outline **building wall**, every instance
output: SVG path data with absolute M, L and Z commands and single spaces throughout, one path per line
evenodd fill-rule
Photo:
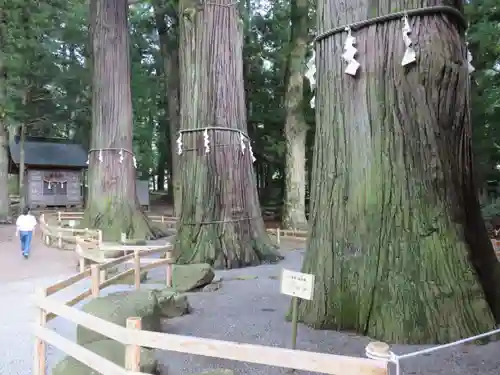
M 83 200 L 81 184 L 82 180 L 82 171 L 78 170 L 72 170 L 52 169 L 48 170 L 38 169 L 28 169 L 26 176 L 27 203 L 32 207 L 41 206 L 52 206 L 83 205 Z

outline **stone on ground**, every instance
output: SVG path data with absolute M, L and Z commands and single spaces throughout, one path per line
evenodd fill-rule
M 105 358 L 123 368 L 125 364 L 125 346 L 122 344 L 112 340 L 101 340 L 83 345 L 83 347 Z M 70 356 L 68 356 L 59 361 L 52 371 L 52 375 L 100 375 L 100 373 L 88 367 Z M 154 350 L 143 348 L 141 348 L 140 361 L 140 371 L 149 374 L 158 374 L 158 361 L 155 359 Z
M 215 276 L 212 267 L 208 264 L 203 263 L 199 264 L 175 265 L 172 272 L 172 280 L 174 289 L 180 292 L 185 292 L 190 291 L 204 287 L 206 285 L 211 283 Z
M 179 294 L 175 290 L 168 288 L 160 290 L 155 290 L 157 300 L 161 316 L 165 318 L 172 318 L 182 316 L 191 313 L 191 307 L 188 301 L 187 296 Z
M 133 273 L 128 275 L 113 282 L 113 284 L 132 285 L 136 284 L 135 283 L 135 276 Z M 140 279 L 141 283 L 142 283 L 148 280 L 148 272 L 146 271 L 142 271 L 140 275 Z M 109 274 L 108 277 L 110 277 Z
M 138 291 L 120 292 L 112 293 L 106 296 L 94 298 L 83 307 L 83 311 L 90 314 L 121 326 L 126 326 L 126 320 L 130 317 L 140 317 L 142 320 L 142 330 L 161 331 L 161 313 L 155 291 L 148 290 L 140 290 Z M 77 343 L 81 345 L 97 341 L 106 340 L 107 337 L 81 326 L 77 326 Z

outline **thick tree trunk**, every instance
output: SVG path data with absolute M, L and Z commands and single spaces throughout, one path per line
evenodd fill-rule
M 26 172 L 25 167 L 25 146 L 26 126 L 24 122 L 20 126 L 19 131 L 20 137 L 19 141 L 20 147 L 19 170 L 18 183 L 18 187 L 20 199 L 20 205 L 21 211 L 26 205 L 26 200 L 25 177 Z
M 240 132 L 247 134 L 246 111 L 244 96 L 242 61 L 242 32 L 236 4 L 230 0 L 216 0 L 196 6 L 197 2 L 182 0 L 180 8 L 182 17 L 181 40 L 181 130 L 201 129 L 183 134 L 183 151 L 180 157 L 182 176 L 182 210 L 178 227 L 176 247 L 179 262 L 184 263 L 208 262 L 217 268 L 233 268 L 259 264 L 268 261 L 278 261 L 281 257 L 267 235 L 260 210 L 248 140 L 244 140 L 246 148 L 243 154 L 240 144 Z M 204 143 L 204 127 L 220 127 L 216 130 L 208 130 L 210 152 L 206 153 Z
M 180 95 L 179 62 L 179 41 L 178 32 L 179 24 L 177 14 L 168 14 L 172 20 L 172 24 L 169 35 L 165 18 L 167 13 L 166 6 L 162 0 L 155 0 L 154 7 L 156 24 L 159 36 L 160 46 L 160 51 L 163 61 L 163 65 L 166 90 L 166 98 L 170 130 L 170 149 L 172 160 L 170 173 L 172 177 L 170 183 L 173 191 L 174 205 L 174 215 L 180 215 L 182 202 L 181 185 L 179 170 L 179 164 L 176 141 L 179 128 L 180 118 L 180 105 L 179 100 Z M 169 192 L 171 191 L 169 184 Z
M 288 78 L 286 83 L 285 102 L 286 113 L 285 128 L 286 149 L 285 186 L 285 197 L 283 217 L 283 227 L 294 229 L 307 229 L 307 223 L 305 213 L 305 194 L 306 176 L 305 163 L 307 127 L 304 116 L 303 95 L 304 89 L 303 84 L 304 66 L 307 49 L 308 27 L 308 16 L 309 4 L 308 0 L 291 0 L 291 26 L 290 53 L 288 59 Z
M 8 186 L 8 168 L 9 164 L 8 143 L 7 125 L 5 121 L 6 117 L 6 106 L 7 102 L 6 89 L 5 54 L 1 49 L 6 37 L 6 27 L 2 10 L 0 10 L 0 222 L 6 222 L 9 216 L 9 210 L 10 206 Z
M 88 175 L 89 187 L 88 197 L 83 225 L 102 229 L 104 238 L 110 240 L 118 240 L 122 232 L 133 238 L 152 238 L 162 235 L 160 231 L 153 227 L 141 210 L 137 199 L 135 183 L 136 175 L 132 151 L 132 108 L 130 80 L 129 34 L 127 24 L 127 0 L 91 0 L 90 8 L 91 16 L 92 60 L 93 64 L 92 133 L 90 159 Z M 119 150 L 123 150 L 123 159 L 121 162 Z
M 465 47 L 454 18 L 444 14 L 411 18 L 411 38 L 418 48 L 417 62 L 407 68 L 401 65 L 405 47 L 401 34 L 402 22 L 398 20 L 363 28 L 356 33 L 360 70 L 355 78 L 344 73 L 346 65 L 341 58 L 345 32 L 321 41 L 317 47 L 317 122 L 312 190 L 311 231 L 302 272 L 317 274 L 314 301 L 300 303 L 300 319 L 316 327 L 350 330 L 389 342 L 412 343 L 443 343 L 492 329 L 500 319 L 500 271 L 481 216 L 473 180 L 469 112 L 469 82 Z M 411 1 L 396 7 L 387 1 L 377 2 L 358 0 L 351 2 L 347 12 L 341 0 L 318 0 L 317 13 L 319 34 L 334 27 L 392 11 L 439 4 L 434 1 Z

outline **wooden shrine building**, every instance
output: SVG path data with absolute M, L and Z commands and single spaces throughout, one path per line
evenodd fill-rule
M 24 187 L 26 202 L 31 208 L 44 207 L 58 207 L 84 206 L 84 173 L 87 168 L 87 150 L 80 144 L 70 140 L 35 137 L 26 137 L 24 144 L 25 158 L 25 168 Z M 19 174 L 20 150 L 20 139 L 18 135 L 9 140 L 9 152 L 10 156 L 9 173 Z

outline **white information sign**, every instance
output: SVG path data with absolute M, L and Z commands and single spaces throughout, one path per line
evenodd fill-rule
M 69 225 L 71 228 L 75 227 L 76 223 L 75 220 L 69 220 Z
M 313 296 L 315 279 L 315 275 L 302 273 L 285 269 L 282 270 L 281 285 L 281 293 L 289 296 L 296 297 L 307 300 L 312 300 Z

